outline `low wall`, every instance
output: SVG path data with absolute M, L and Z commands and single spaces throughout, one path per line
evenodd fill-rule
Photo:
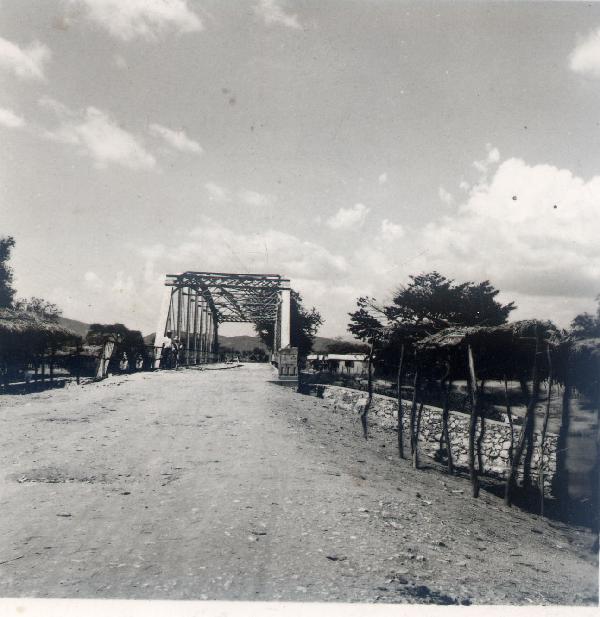
M 510 434 L 510 424 L 487 419 L 481 445 L 481 458 L 484 473 L 499 478 L 506 479 L 509 462 Z M 419 451 L 433 458 L 439 456 L 442 431 L 442 409 L 435 407 L 423 406 L 419 438 Z M 454 464 L 459 467 L 468 468 L 469 416 L 463 413 L 450 411 L 448 420 L 451 449 Z M 333 402 L 335 406 L 358 414 L 364 407 L 367 397 L 366 392 L 337 386 L 318 385 L 324 399 Z M 397 428 L 397 403 L 396 399 L 374 393 L 368 420 L 390 430 Z M 545 490 L 550 494 L 553 479 L 556 472 L 557 434 L 546 433 L 543 458 Z M 538 474 L 540 433 L 535 433 L 534 438 L 534 451 L 531 464 L 532 479 L 536 482 Z M 404 430 L 408 436 L 410 417 L 410 402 L 403 401 L 404 416 L 403 421 Z M 514 442 L 516 446 L 521 427 L 513 427 Z M 480 437 L 481 426 L 478 420 L 476 439 Z M 522 478 L 522 467 L 518 475 Z

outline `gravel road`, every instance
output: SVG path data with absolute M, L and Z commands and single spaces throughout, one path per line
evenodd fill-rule
M 362 440 L 356 419 L 324 402 L 269 382 L 273 375 L 267 365 L 246 365 L 229 371 L 186 369 L 110 378 L 103 382 L 22 396 L 5 396 L 0 399 L 1 502 L 3 514 L 0 524 L 0 592 L 1 596 L 174 599 L 561 604 L 597 604 L 598 567 L 590 533 L 503 506 L 498 498 L 484 492 L 479 500 L 470 499 L 468 482 L 427 469 L 416 471 L 395 456 L 394 437 L 374 427 L 369 442 Z

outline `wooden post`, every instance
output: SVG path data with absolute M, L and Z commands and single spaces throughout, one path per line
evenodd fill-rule
M 398 403 L 397 418 L 398 421 L 397 426 L 398 452 L 400 458 L 404 458 L 403 427 L 403 419 L 404 415 L 402 403 L 402 386 L 404 367 L 404 355 L 405 347 L 403 342 L 401 347 L 399 363 L 397 375 L 397 399 Z
M 367 400 L 360 416 L 363 431 L 363 435 L 366 441 L 368 438 L 368 412 L 372 402 L 373 391 L 372 382 L 372 363 L 374 344 L 374 335 L 370 342 L 368 358 L 368 371 L 367 394 Z
M 509 468 L 512 463 L 514 450 L 514 426 L 512 414 L 512 410 L 508 390 L 507 380 L 506 375 L 504 379 L 504 384 L 505 402 L 506 408 L 507 418 L 509 422 L 510 434 L 510 443 L 508 455 L 509 464 Z
M 480 490 L 479 480 L 475 464 L 475 440 L 478 411 L 477 388 L 477 382 L 474 357 L 471 345 L 467 345 L 468 367 L 469 372 L 468 377 L 468 385 L 471 403 L 469 430 L 469 440 L 468 459 L 469 471 L 472 487 L 472 497 L 477 498 Z
M 512 502 L 512 495 L 516 481 L 517 472 L 525 446 L 527 435 L 531 433 L 533 426 L 533 418 L 539 394 L 539 375 L 538 366 L 539 344 L 539 336 L 536 327 L 535 342 L 535 352 L 532 370 L 532 386 L 525 417 L 523 425 L 514 455 L 506 485 L 505 496 L 505 504 L 510 506 Z
M 484 393 L 484 387 L 485 381 L 481 380 L 478 399 L 478 415 L 480 423 L 480 430 L 476 442 L 476 451 L 478 466 L 478 472 L 480 475 L 484 473 L 484 469 L 482 451 L 482 446 L 485 433 L 485 418 L 482 404 Z
M 452 475 L 454 471 L 453 462 L 449 432 L 448 420 L 449 418 L 449 397 L 452 385 L 451 378 L 446 377 L 444 388 L 444 396 L 442 414 L 442 442 L 445 443 L 447 456 L 447 467 L 448 473 Z
M 411 455 L 413 467 L 417 468 L 418 463 L 416 451 L 417 449 L 418 434 L 415 433 L 416 429 L 417 403 L 418 392 L 420 383 L 419 367 L 417 361 L 417 354 L 415 350 L 415 372 L 413 382 L 413 392 L 411 406 L 410 423 L 409 427 L 410 433 L 410 437 Z
M 419 405 L 416 420 L 415 427 L 415 431 L 414 450 L 412 454 L 412 463 L 414 468 L 417 469 L 419 468 L 419 440 L 420 428 L 421 424 L 422 412 L 424 404 L 423 400 L 421 398 Z
M 540 439 L 538 461 L 538 484 L 540 495 L 540 514 L 544 516 L 545 487 L 544 486 L 544 449 L 547 427 L 549 419 L 553 379 L 552 361 L 549 343 L 546 348 L 546 352 L 548 365 L 548 387 L 545 414 Z

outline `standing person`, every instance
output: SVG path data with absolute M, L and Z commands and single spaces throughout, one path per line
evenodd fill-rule
M 161 353 L 160 368 L 172 368 L 172 357 L 173 341 L 171 337 L 171 333 L 170 331 L 166 333 L 166 336 L 162 346 Z
M 172 367 L 176 369 L 178 368 L 179 356 L 181 345 L 178 338 L 175 337 L 173 340 L 172 347 L 172 353 L 173 363 L 172 361 L 173 366 Z

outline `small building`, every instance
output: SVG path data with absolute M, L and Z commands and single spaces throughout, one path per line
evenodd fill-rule
M 366 374 L 368 365 L 368 358 L 366 354 L 312 354 L 307 357 L 307 361 L 311 369 L 317 371 L 325 371 L 333 374 L 360 375 Z

